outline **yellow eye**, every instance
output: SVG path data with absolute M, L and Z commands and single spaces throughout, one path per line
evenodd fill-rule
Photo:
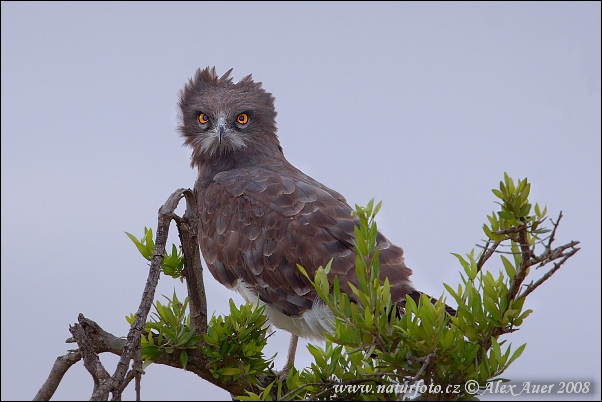
M 198 119 L 201 124 L 206 124 L 209 120 L 208 116 L 204 113 L 200 113 Z
M 246 113 L 242 113 L 238 115 L 236 120 L 238 124 L 244 125 L 248 123 L 249 118 L 247 114 Z

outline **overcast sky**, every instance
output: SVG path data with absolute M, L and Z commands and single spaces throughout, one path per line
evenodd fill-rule
M 373 197 L 383 201 L 378 226 L 391 241 L 403 248 L 417 288 L 435 296 L 443 294 L 443 283 L 458 284 L 460 266 L 450 253 L 467 253 L 484 238 L 481 227 L 497 204 L 491 191 L 507 171 L 514 179 L 527 177 L 532 183 L 531 200 L 547 205 L 550 217 L 565 214 L 557 234 L 557 245 L 578 239 L 583 249 L 527 300 L 526 307 L 535 310 L 518 332 L 506 337 L 515 347 L 527 342 L 525 353 L 503 376 L 520 381 L 595 381 L 595 394 L 572 396 L 576 399 L 600 399 L 601 89 L 600 3 L 189 3 L 47 3 L 1 2 L 1 288 L 1 399 L 33 399 L 57 357 L 75 346 L 63 343 L 80 311 L 117 336 L 127 334 L 126 314 L 136 312 L 149 268 L 123 231 L 142 236 L 144 226 L 156 227 L 157 210 L 176 188 L 193 186 L 196 174 L 189 166 L 190 153 L 176 133 L 178 92 L 199 67 L 215 66 L 220 74 L 232 67 L 235 81 L 250 73 L 276 98 L 278 133 L 287 159 L 306 173 L 344 195 L 350 204 L 365 204 Z M 143 399 L 229 399 L 230 395 L 192 374 L 152 364 L 141 382 Z M 80 362 L 66 374 L 54 399 L 89 399 L 93 380 Z M 209 311 L 226 312 L 229 298 L 243 300 L 206 275 Z M 289 337 L 280 330 L 267 347 L 266 354 L 278 352 L 277 369 L 283 366 Z M 178 281 L 162 277 L 156 297 L 186 290 Z M 297 365 L 309 366 L 310 353 L 301 345 Z M 116 358 L 103 354 L 108 371 L 114 372 Z M 502 266 L 496 259 L 489 268 L 495 272 Z M 169 244 L 178 240 L 173 225 Z M 134 399 L 132 386 L 123 398 Z

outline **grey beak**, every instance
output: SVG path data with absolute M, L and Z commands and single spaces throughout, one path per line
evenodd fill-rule
M 225 131 L 226 127 L 226 122 L 225 118 L 221 117 L 220 117 L 217 122 L 217 126 L 218 136 L 220 144 L 221 144 Z

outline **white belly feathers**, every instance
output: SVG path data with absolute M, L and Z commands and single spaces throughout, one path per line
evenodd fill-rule
M 251 289 L 241 280 L 232 289 L 236 291 L 248 302 L 255 303 L 259 300 L 261 306 L 266 305 L 265 313 L 268 318 L 269 323 L 278 328 L 283 329 L 301 337 L 321 341 L 325 340 L 324 332 L 333 332 L 334 324 L 334 315 L 328 306 L 324 304 L 322 300 L 318 298 L 314 303 L 312 309 L 305 312 L 299 317 L 290 317 L 271 307 L 260 300 L 255 292 Z

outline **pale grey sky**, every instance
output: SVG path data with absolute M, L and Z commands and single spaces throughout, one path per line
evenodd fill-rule
M 417 288 L 436 296 L 443 292 L 442 282 L 456 285 L 460 267 L 450 252 L 467 253 L 484 237 L 480 228 L 496 205 L 492 191 L 506 171 L 515 178 L 528 177 L 532 184 L 532 200 L 548 205 L 551 218 L 564 213 L 557 244 L 580 239 L 582 250 L 526 302 L 534 311 L 518 332 L 506 338 L 515 346 L 528 342 L 524 354 L 504 375 L 517 380 L 594 381 L 596 394 L 572 396 L 576 399 L 600 399 L 600 320 L 601 44 L 600 3 L 71 3 L 2 2 L 1 107 L 1 222 L 2 274 L 1 399 L 33 399 L 57 357 L 67 351 L 68 326 L 82 312 L 116 335 L 127 334 L 126 314 L 136 311 L 147 274 L 147 265 L 123 231 L 141 235 L 145 226 L 156 226 L 157 209 L 177 187 L 192 187 L 196 174 L 189 166 L 189 153 L 176 133 L 178 92 L 199 67 L 216 66 L 219 73 L 233 67 L 235 81 L 250 73 L 276 96 L 279 136 L 288 160 L 308 174 L 345 195 L 350 204 L 365 204 L 372 196 L 385 203 L 377 221 L 385 236 L 403 248 Z M 229 399 L 229 395 L 190 373 L 153 365 L 146 370 L 142 393 L 144 399 Z M 54 399 L 88 399 L 93 382 L 80 362 L 67 373 Z M 226 312 L 228 299 L 243 300 L 207 276 L 209 311 Z M 279 332 L 269 343 L 266 354 L 278 352 L 277 367 L 284 363 L 289 334 Z M 157 295 L 186 292 L 180 282 L 162 277 Z M 309 365 L 310 355 L 302 345 L 297 358 L 300 366 Z M 103 354 L 108 370 L 113 373 L 116 358 Z M 133 399 L 133 389 L 124 398 Z

